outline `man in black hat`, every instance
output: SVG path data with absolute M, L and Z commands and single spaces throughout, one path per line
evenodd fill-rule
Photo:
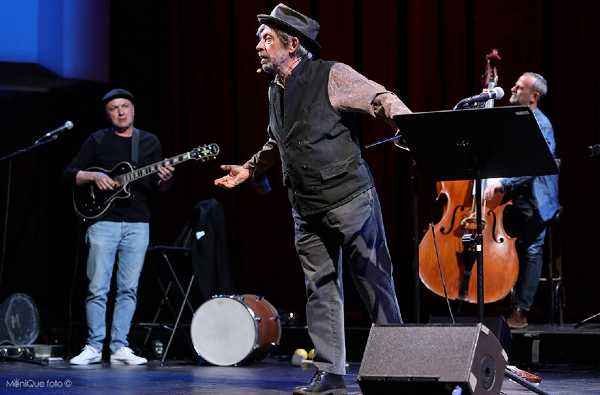
M 111 355 L 110 364 L 144 365 L 147 360 L 134 354 L 128 346 L 127 337 L 136 305 L 138 280 L 141 272 L 149 239 L 149 216 L 148 194 L 155 189 L 166 189 L 172 176 L 173 166 L 160 167 L 156 177 L 143 178 L 128 186 L 132 195 L 129 199 L 116 199 L 114 205 L 97 220 L 91 223 L 86 232 L 86 242 L 89 248 L 87 264 L 87 275 L 89 280 L 86 312 L 88 327 L 87 343 L 80 354 L 69 360 L 72 365 L 84 365 L 100 362 L 103 343 L 106 336 L 106 303 L 115 261 L 117 262 L 116 297 L 112 323 L 110 345 Z M 92 183 L 101 190 L 113 190 L 121 185 L 97 167 L 109 170 L 122 161 L 134 163 L 139 167 L 160 161 L 162 157 L 160 143 L 156 135 L 134 128 L 134 112 L 133 95 L 125 89 L 113 89 L 102 98 L 111 127 L 96 131 L 84 142 L 79 152 L 66 169 L 64 175 L 67 182 L 73 185 Z M 97 170 L 85 170 L 93 166 Z
M 360 112 L 392 122 L 394 115 L 411 112 L 397 96 L 344 64 L 317 59 L 320 47 L 316 39 L 320 25 L 314 20 L 280 3 L 269 15 L 258 15 L 259 24 L 257 52 L 260 59 L 261 71 L 273 75 L 269 90 L 269 112 L 268 139 L 262 149 L 243 165 L 222 165 L 229 174 L 216 180 L 214 184 L 226 188 L 233 188 L 251 177 L 259 177 L 279 159 L 282 165 L 284 184 L 287 188 L 295 226 L 295 244 L 304 273 L 307 295 L 307 316 L 308 330 L 316 350 L 315 365 L 318 369 L 309 386 L 295 389 L 294 394 L 347 394 L 343 377 L 345 370 L 344 318 L 343 314 L 342 259 L 347 263 L 359 292 L 367 307 L 373 321 L 381 324 L 402 322 L 392 276 L 392 264 L 386 240 L 379 201 L 368 166 L 362 157 L 357 137 L 342 122 L 342 112 Z

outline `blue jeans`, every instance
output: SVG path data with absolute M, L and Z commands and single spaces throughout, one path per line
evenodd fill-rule
M 112 323 L 110 348 L 113 353 L 124 346 L 128 346 L 127 337 L 136 306 L 138 281 L 142 269 L 149 240 L 149 223 L 134 223 L 101 221 L 89 226 L 86 235 L 86 242 L 89 248 L 87 267 L 87 276 L 89 281 L 88 294 L 86 301 L 86 311 L 88 326 L 88 344 L 101 352 L 103 342 L 106 336 L 106 313 L 107 295 L 110 287 L 114 264 L 117 262 L 117 276 L 116 281 L 117 291 Z
M 539 214 L 539 210 L 532 204 L 531 198 L 524 192 L 517 195 L 513 200 L 513 206 L 506 213 L 506 217 L 507 224 L 511 230 L 509 232 L 517 237 L 516 248 L 519 260 L 519 272 L 517 281 L 513 289 L 513 293 L 512 297 L 514 306 L 526 311 L 529 311 L 534 301 L 535 296 L 538 287 L 540 275 L 542 271 L 544 242 L 547 228 L 547 223 L 543 221 Z
M 514 302 L 517 307 L 528 312 L 533 304 L 538 287 L 543 265 L 543 251 L 546 232 L 546 227 L 540 223 L 541 228 L 532 240 L 517 239 L 516 247 L 519 259 L 519 273 L 517 281 L 514 287 Z

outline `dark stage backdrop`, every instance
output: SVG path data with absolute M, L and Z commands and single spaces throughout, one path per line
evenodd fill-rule
M 62 169 L 88 134 L 104 124 L 98 100 L 104 90 L 114 86 L 129 88 L 136 96 L 136 126 L 159 134 L 165 155 L 175 155 L 202 143 L 217 142 L 223 150 L 217 162 L 186 164 L 177 169 L 174 190 L 155 199 L 152 233 L 153 243 L 168 243 L 176 237 L 196 202 L 213 196 L 224 205 L 237 292 L 262 294 L 277 308 L 303 313 L 304 302 L 303 278 L 294 251 L 290 208 L 281 186 L 279 169 L 270 172 L 273 192 L 261 197 L 249 183 L 229 192 L 215 189 L 211 181 L 222 174 L 219 163 L 244 163 L 266 140 L 268 77 L 256 73 L 256 13 L 269 13 L 276 1 L 141 1 L 111 2 L 111 86 L 77 85 L 62 92 L 58 99 L 45 95 L 4 106 L 4 118 L 21 117 L 4 130 L 10 142 L 3 152 L 26 141 L 44 126 L 72 118 L 77 121 L 77 131 L 52 147 L 13 162 L 12 200 L 8 230 L 7 264 L 4 269 L 2 297 L 17 290 L 32 294 L 41 306 L 45 326 L 61 326 L 67 321 L 69 295 L 73 295 L 73 317 L 82 321 L 85 290 L 85 263 L 76 266 L 77 226 L 70 207 L 69 192 L 58 181 Z M 596 251 L 600 214 L 596 208 L 599 160 L 588 159 L 586 146 L 599 142 L 599 58 L 594 45 L 600 29 L 597 22 L 600 6 L 595 2 L 542 1 L 427 1 L 289 0 L 287 4 L 320 20 L 322 58 L 343 61 L 396 93 L 415 111 L 449 110 L 460 98 L 480 92 L 485 53 L 497 47 L 502 57 L 499 83 L 507 93 L 523 71 L 538 71 L 549 80 L 549 94 L 540 106 L 554 124 L 559 155 L 562 159 L 561 204 L 565 207 L 562 244 L 568 320 L 576 321 L 600 310 L 596 294 L 600 260 Z M 403 313 L 408 322 L 414 320 L 411 235 L 408 190 L 408 160 L 402 152 L 389 146 L 367 152 L 383 206 L 388 237 L 395 263 L 396 283 Z M 393 134 L 384 123 L 358 117 L 355 125 L 364 144 Z M 347 277 L 347 310 L 349 323 L 364 324 L 367 317 Z M 430 180 L 419 179 L 419 221 L 426 223 L 432 199 Z M 152 276 L 143 276 L 137 318 L 144 321 L 154 306 L 141 297 L 156 290 Z M 423 314 L 444 312 L 441 299 L 422 288 Z M 543 311 L 547 301 L 540 296 L 536 309 Z M 6 179 L 6 166 L 2 165 L 2 180 Z

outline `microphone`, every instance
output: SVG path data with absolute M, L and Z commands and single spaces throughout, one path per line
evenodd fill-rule
M 487 92 L 484 92 L 478 95 L 472 96 L 461 100 L 454 108 L 462 108 L 478 103 L 485 102 L 489 100 L 494 99 L 498 100 L 504 97 L 504 90 L 500 87 L 496 87 L 491 90 Z
M 73 122 L 69 121 L 68 120 L 65 124 L 47 133 L 42 137 L 46 138 L 51 137 L 65 130 L 69 130 L 73 128 L 74 126 Z
M 595 144 L 588 147 L 589 151 L 589 157 L 591 158 L 600 156 L 600 144 Z

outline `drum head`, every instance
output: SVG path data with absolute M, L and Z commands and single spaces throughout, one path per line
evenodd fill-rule
M 32 298 L 26 294 L 16 293 L 9 296 L 0 306 L 0 344 L 5 343 L 9 343 L 15 345 L 30 345 L 37 339 L 39 332 L 39 314 L 36 306 Z
M 193 316 L 191 327 L 191 336 L 193 345 L 197 353 L 209 363 L 220 366 L 229 366 L 239 363 L 251 354 L 257 343 L 257 325 L 252 312 L 245 304 L 236 297 L 217 297 L 206 302 L 200 306 Z

